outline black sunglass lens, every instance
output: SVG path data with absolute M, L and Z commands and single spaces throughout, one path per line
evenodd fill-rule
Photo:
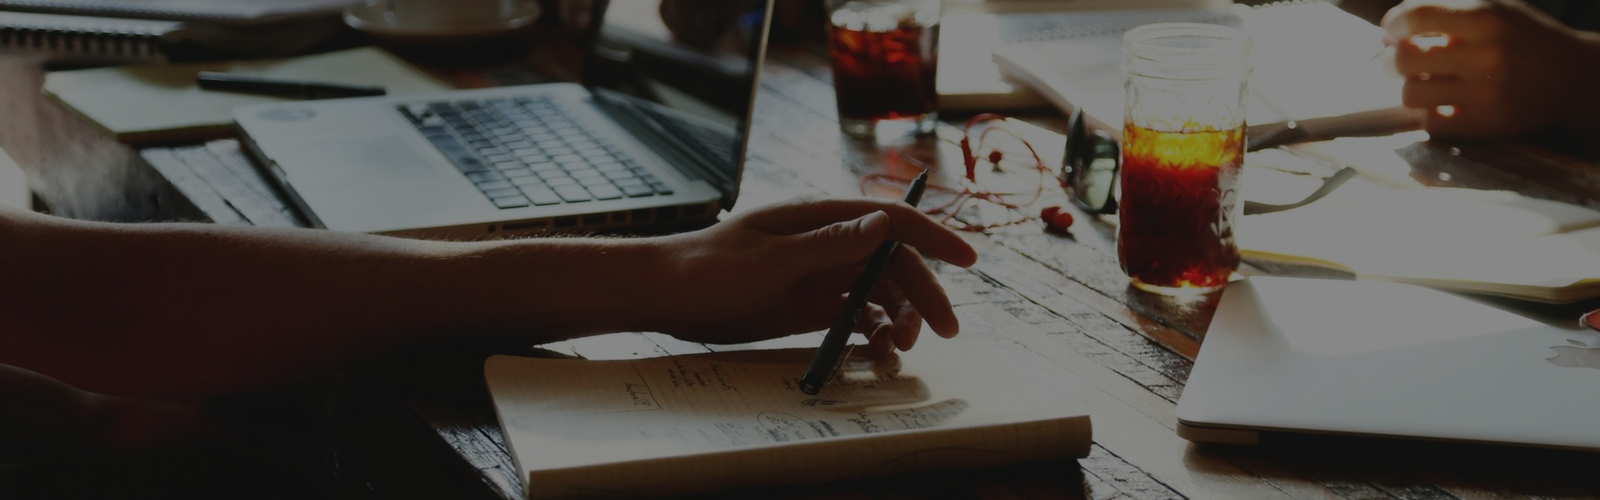
M 1120 149 L 1114 140 L 1102 130 L 1088 135 L 1082 147 L 1080 156 L 1072 167 L 1072 183 L 1073 197 L 1083 208 L 1098 213 L 1107 213 L 1114 209 L 1114 192 L 1120 159 Z

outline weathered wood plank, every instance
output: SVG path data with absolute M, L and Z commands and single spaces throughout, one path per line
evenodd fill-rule
M 972 334 L 987 335 L 1001 340 L 1000 346 L 1013 352 L 1029 354 L 1018 356 L 1018 360 L 1031 360 L 1028 373 L 1036 374 L 1054 372 L 1047 386 L 1063 397 L 1081 401 L 1089 411 L 1095 427 L 1095 442 L 1151 478 L 1189 498 L 1288 498 L 1283 492 L 1266 484 L 1243 469 L 1221 460 L 1207 460 L 1197 464 L 1186 462 L 1185 450 L 1191 445 L 1175 435 L 1175 405 L 1036 328 L 992 305 L 979 304 L 959 307 L 958 314 L 971 325 Z

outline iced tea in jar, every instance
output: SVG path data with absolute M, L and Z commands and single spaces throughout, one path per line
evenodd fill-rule
M 1124 40 L 1124 69 L 1127 75 L 1119 202 L 1118 256 L 1122 267 L 1137 288 L 1164 294 L 1204 293 L 1224 287 L 1240 262 L 1233 228 L 1243 214 L 1239 199 L 1240 177 L 1245 147 L 1245 114 L 1250 44 L 1247 33 L 1225 26 L 1185 23 L 1165 23 L 1142 26 L 1126 33 Z

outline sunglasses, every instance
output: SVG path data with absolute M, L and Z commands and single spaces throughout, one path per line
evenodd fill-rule
M 1117 212 L 1116 187 L 1121 164 L 1120 146 L 1110 134 L 1102 130 L 1089 130 L 1082 109 L 1073 111 L 1068 120 L 1067 141 L 1059 180 L 1074 204 L 1089 214 L 1113 214 Z M 1321 199 L 1358 174 L 1352 167 L 1344 167 L 1325 180 L 1317 190 L 1298 202 L 1287 204 L 1268 204 L 1244 200 L 1243 214 L 1248 215 L 1271 213 L 1300 207 Z M 1246 151 L 1255 151 L 1292 142 L 1304 134 L 1294 122 L 1286 122 L 1280 126 L 1247 141 Z

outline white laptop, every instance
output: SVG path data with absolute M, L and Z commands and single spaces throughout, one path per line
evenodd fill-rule
M 1278 432 L 1418 439 L 1600 451 L 1596 416 L 1600 414 L 1600 333 L 1580 326 L 1577 313 L 1536 319 L 1487 302 L 1420 287 L 1393 283 L 1255 277 L 1229 285 L 1223 295 L 1177 408 L 1178 434 L 1193 441 L 1254 445 Z
M 708 223 L 736 200 L 756 83 L 771 14 L 771 0 L 745 0 L 719 3 L 720 8 L 696 10 L 708 19 L 663 21 L 656 1 L 594 2 L 581 84 L 548 84 L 427 94 L 267 104 L 237 108 L 233 114 L 249 151 L 313 226 L 335 230 L 430 238 L 469 239 L 577 230 L 588 231 Z

